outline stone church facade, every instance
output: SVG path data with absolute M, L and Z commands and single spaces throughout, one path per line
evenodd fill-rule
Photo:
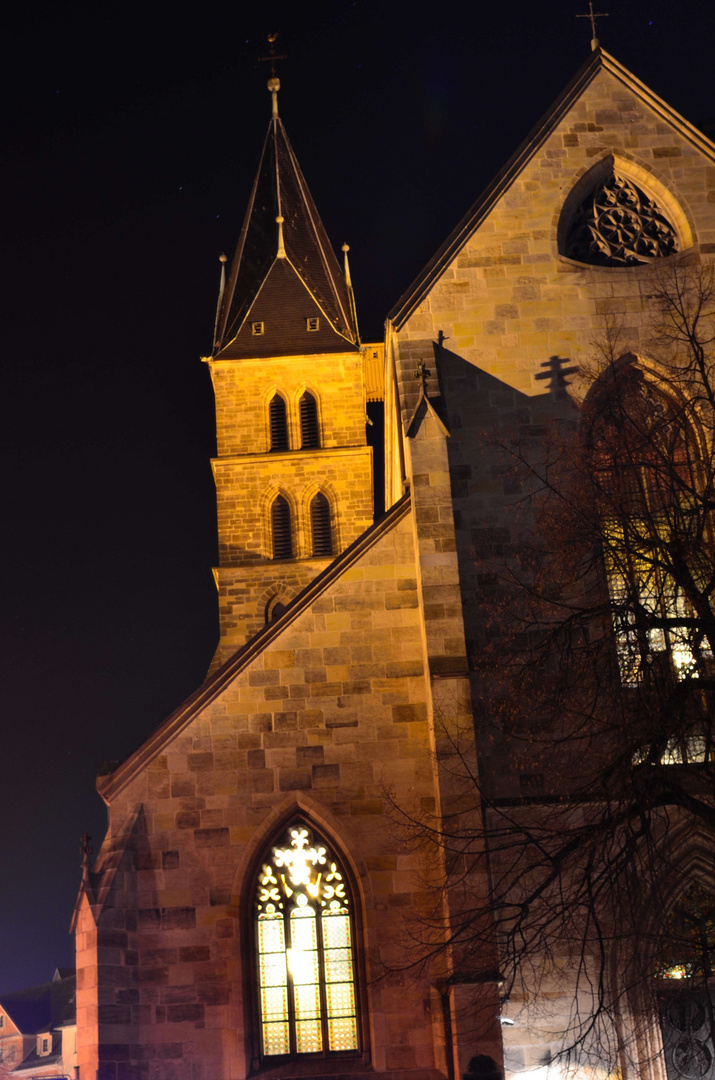
M 465 807 L 448 760 L 456 745 L 496 796 L 519 799 L 521 778 L 475 730 L 470 662 L 479 634 L 475 552 L 496 542 L 513 496 L 496 476 L 482 433 L 521 409 L 537 425 L 564 408 L 560 370 L 588 356 L 605 317 L 616 317 L 632 354 L 646 338 L 649 308 L 645 262 L 683 252 L 703 261 L 715 254 L 715 147 L 602 50 L 597 50 L 389 315 L 384 348 L 386 514 L 374 524 L 372 460 L 365 434 L 366 361 L 383 347 L 360 345 L 347 260 L 341 272 L 278 115 L 277 97 L 238 249 L 222 288 L 209 368 L 216 397 L 217 455 L 213 462 L 218 508 L 220 641 L 207 681 L 130 757 L 97 784 L 109 810 L 109 831 L 92 870 L 87 870 L 76 908 L 78 1057 L 81 1080 L 238 1080 L 247 1077 L 382 1075 L 394 1080 L 453 1080 L 479 1055 L 513 1074 L 538 1064 L 556 1036 L 501 1025 L 498 942 L 466 961 L 457 948 L 441 952 L 429 971 L 408 965 L 415 926 L 433 919 L 440 851 L 407 844 L 389 807 L 469 826 L 474 806 Z M 594 191 L 613 194 L 614 181 L 647 203 L 644 259 L 613 265 L 618 253 L 592 258 L 593 236 L 578 216 Z M 463 896 L 457 888 L 441 897 L 444 924 L 459 917 Z M 473 893 L 488 895 L 487 877 L 470 882 Z

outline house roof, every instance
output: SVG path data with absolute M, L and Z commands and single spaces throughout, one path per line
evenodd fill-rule
M 276 638 L 375 544 L 411 511 L 410 495 L 406 494 L 377 522 L 360 536 L 304 589 L 292 600 L 280 618 L 268 624 L 225 663 L 196 691 L 132 754 L 111 773 L 97 779 L 97 789 L 108 804 L 205 708 L 209 705 L 252 660 Z
M 249 204 L 228 279 L 219 301 L 214 356 L 218 359 L 340 351 L 357 348 L 357 333 L 347 285 L 277 111 L 271 118 Z M 306 318 L 318 316 L 321 330 L 306 332 Z M 251 324 L 262 320 L 266 328 L 265 341 L 252 331 Z
M 606 51 L 598 47 L 588 58 L 562 93 L 532 129 L 504 166 L 462 219 L 433 257 L 391 310 L 388 317 L 397 331 L 401 329 L 416 309 L 421 304 L 444 271 L 452 262 L 498 201 L 527 165 L 588 86 L 601 71 L 606 71 L 622 83 L 647 106 L 673 127 L 686 139 L 715 162 L 715 147 L 711 141 L 655 94 Z
M 64 978 L 55 979 L 51 982 L 35 987 L 0 995 L 0 1005 L 23 1035 L 32 1035 L 58 1027 L 75 1021 L 76 1005 L 76 978 L 74 974 Z

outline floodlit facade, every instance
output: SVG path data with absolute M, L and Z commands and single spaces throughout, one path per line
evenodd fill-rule
M 93 868 L 85 876 L 76 909 L 79 1080 L 241 1080 L 245 1077 L 384 1075 L 393 1080 L 451 1080 L 462 1075 L 557 1077 L 578 993 L 566 967 L 553 966 L 532 993 L 505 987 L 502 931 L 488 915 L 501 857 L 484 858 L 491 820 L 484 806 L 512 807 L 515 829 L 554 794 L 546 777 L 481 726 L 483 684 L 474 672 L 484 637 L 484 567 L 510 541 L 511 511 L 521 492 L 498 469 L 494 433 L 518 427 L 537 443 L 554 424 L 577 426 L 577 404 L 588 396 L 578 372 L 607 320 L 617 320 L 627 362 L 650 379 L 645 353 L 654 298 L 648 279 L 654 264 L 707 263 L 715 252 L 715 147 L 604 51 L 597 50 L 388 316 L 385 344 L 361 343 L 347 259 L 338 264 L 278 114 L 276 79 L 271 81 L 273 113 L 236 254 L 221 287 L 213 350 L 207 360 L 216 399 L 219 643 L 207 681 L 98 787 L 109 809 L 109 831 Z M 712 1032 L 697 1009 L 641 1030 L 625 1004 L 621 1023 L 634 1037 L 618 1059 L 623 1075 L 713 1077 Z M 366 401 L 385 402 L 386 514 L 373 523 L 373 466 L 365 431 Z M 404 823 L 419 820 L 471 840 L 470 857 L 459 869 L 429 830 L 412 844 Z M 707 889 L 712 844 L 683 837 L 684 867 Z M 615 1069 L 591 1047 L 570 1062 L 583 1076 L 603 1076 Z M 453 933 L 479 912 L 469 945 Z M 672 627 L 661 635 L 668 656 L 679 639 Z M 616 571 L 609 571 L 612 593 L 623 587 Z M 629 641 L 625 622 L 613 641 Z

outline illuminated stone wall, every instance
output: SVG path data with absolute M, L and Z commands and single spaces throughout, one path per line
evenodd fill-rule
M 416 916 L 432 900 L 424 891 L 423 875 L 433 872 L 418 853 L 410 852 L 386 815 L 385 793 L 389 788 L 402 808 L 429 810 L 436 806 L 423 645 L 410 516 L 402 516 L 291 624 L 264 647 L 185 727 L 135 768 L 126 785 L 119 787 L 120 770 L 99 785 L 110 804 L 110 833 L 95 868 L 106 885 L 97 938 L 107 935 L 99 974 L 99 1080 L 143 1076 L 140 1061 L 150 1061 L 149 1075 L 191 1080 L 225 1080 L 246 1076 L 256 1053 L 254 981 L 250 941 L 255 861 L 282 821 L 297 810 L 329 837 L 351 874 L 359 916 L 358 950 L 362 1000 L 367 1007 L 364 1050 L 376 1071 L 426 1079 L 444 1074 L 441 1004 L 426 982 L 403 973 L 376 980 L 386 967 L 405 960 L 404 913 Z M 87 971 L 79 1008 L 91 999 L 93 976 L 91 941 L 78 956 Z M 130 849 L 137 869 L 131 880 L 111 868 L 124 865 Z
M 353 353 L 237 361 L 215 361 L 210 364 L 216 400 L 218 456 L 213 463 L 217 494 L 220 564 L 217 575 L 221 629 L 221 640 L 214 667 L 264 625 L 266 604 L 271 596 L 294 597 L 331 559 L 312 560 L 309 502 L 320 489 L 330 503 L 334 554 L 339 554 L 373 522 L 372 450 L 366 446 L 366 414 L 362 353 Z M 291 508 L 294 560 L 272 562 L 270 505 L 278 492 L 286 498 Z M 317 401 L 321 448 L 301 450 L 299 400 L 306 388 Z M 282 395 L 287 405 L 289 451 L 270 453 L 269 404 L 276 391 Z

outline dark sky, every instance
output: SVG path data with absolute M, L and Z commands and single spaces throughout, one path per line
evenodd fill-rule
M 7 6 L 0 22 L 4 114 L 0 246 L 2 305 L 0 644 L 0 708 L 3 760 L 0 789 L 0 992 L 44 981 L 74 958 L 68 928 L 79 879 L 78 839 L 86 829 L 100 847 L 106 812 L 93 787 L 97 765 L 127 755 L 202 681 L 217 638 L 217 608 L 210 568 L 217 558 L 210 458 L 214 450 L 211 384 L 199 357 L 210 349 L 221 252 L 234 249 L 270 112 L 266 65 L 258 64 L 269 28 L 281 30 L 281 114 L 332 241 L 348 241 L 364 339 L 379 338 L 384 315 L 589 53 L 589 24 L 574 17 L 584 0 L 498 3 L 312 2 L 273 3 L 267 16 L 236 3 L 194 4 L 182 15 L 176 4 L 70 3 Z M 703 0 L 609 0 L 600 35 L 606 48 L 695 124 L 715 118 L 713 6 Z

